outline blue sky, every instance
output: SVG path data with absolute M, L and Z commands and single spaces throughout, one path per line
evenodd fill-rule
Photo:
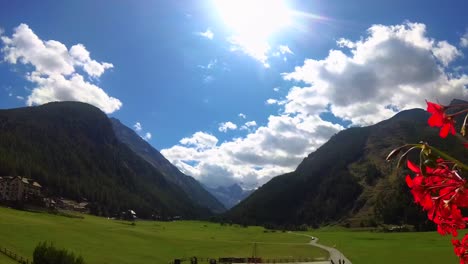
M 350 125 L 369 125 L 389 117 L 400 110 L 424 106 L 424 99 L 435 100 L 446 103 L 455 97 L 467 99 L 468 20 L 464 12 L 468 6 L 464 1 L 360 1 L 202 0 L 198 1 L 0 1 L 1 52 L 0 75 L 0 109 L 42 104 L 51 101 L 74 100 L 91 103 L 133 128 L 183 171 L 212 186 L 240 183 L 247 188 L 256 187 L 274 176 L 294 169 L 301 160 L 340 130 Z

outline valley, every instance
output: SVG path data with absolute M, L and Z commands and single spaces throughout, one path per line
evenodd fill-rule
M 252 255 L 253 242 L 257 243 L 257 255 L 263 258 L 313 258 L 320 260 L 328 258 L 328 252 L 309 245 L 310 238 L 280 231 L 272 232 L 260 227 L 250 226 L 246 228 L 236 225 L 221 225 L 217 223 L 194 221 L 159 222 L 151 221 L 137 221 L 134 226 L 128 222 L 87 215 L 83 215 L 83 219 L 14 210 L 0 207 L 0 245 L 30 259 L 34 248 L 40 241 L 47 241 L 81 255 L 88 264 L 109 263 L 117 264 L 162 263 L 168 263 L 176 258 L 188 258 L 194 256 L 206 258 L 226 256 L 233 257 L 247 257 Z M 372 232 L 368 229 L 349 229 L 337 227 L 325 227 L 320 229 L 296 233 L 318 237 L 321 244 L 339 249 L 353 263 L 371 264 L 375 263 L 430 264 L 446 263 L 449 259 L 456 263 L 456 259 L 451 252 L 450 237 L 442 237 L 435 232 L 382 233 Z M 15 263 L 0 254 L 0 263 Z

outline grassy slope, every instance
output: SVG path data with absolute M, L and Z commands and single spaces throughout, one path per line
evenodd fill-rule
M 454 264 L 459 263 L 453 252 L 453 248 L 450 241 L 451 236 L 442 237 L 436 232 L 404 233 L 379 233 L 363 231 L 353 231 L 342 229 L 333 229 L 331 230 L 320 230 L 309 233 L 319 238 L 319 243 L 330 246 L 335 246 L 354 263 L 361 264 L 393 264 L 397 263 L 402 264 L 441 264 L 439 263 Z
M 69 218 L 41 213 L 33 213 L 0 208 L 0 244 L 26 257 L 31 258 L 32 252 L 37 243 L 44 240 L 53 242 L 59 247 L 63 247 L 83 256 L 88 264 L 149 263 L 166 263 L 177 257 L 187 257 L 196 255 L 202 257 L 236 256 L 245 257 L 252 254 L 252 241 L 258 242 L 257 253 L 263 257 L 326 257 L 328 253 L 304 244 L 308 242 L 307 238 L 279 232 L 273 233 L 264 233 L 263 228 L 257 227 L 246 228 L 201 222 L 188 221 L 172 222 L 137 222 L 136 226 L 132 226 L 127 223 L 100 218 L 86 215 L 84 219 Z

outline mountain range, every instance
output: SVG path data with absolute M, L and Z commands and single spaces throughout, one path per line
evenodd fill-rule
M 204 185 L 204 188 L 208 191 L 215 197 L 223 204 L 225 208 L 229 209 L 236 205 L 240 202 L 246 198 L 256 190 L 245 190 L 238 184 L 233 184 L 230 186 L 219 186 L 215 188 Z
M 449 137 L 443 141 L 438 135 L 438 129 L 427 126 L 428 113 L 420 108 L 400 112 L 390 119 L 368 127 L 352 127 L 335 134 L 331 139 L 302 161 L 295 171 L 275 177 L 229 211 L 224 216 L 232 221 L 247 224 L 282 226 L 306 224 L 314 226 L 333 223 L 341 223 L 348 226 L 371 226 L 379 223 L 396 224 L 412 224 L 421 229 L 427 224 L 427 217 L 413 201 L 405 182 L 406 169 L 396 170 L 396 163 L 386 163 L 385 158 L 392 149 L 408 143 L 428 142 L 442 150 L 449 150 L 452 155 L 466 162 L 466 149 L 462 146 L 460 137 Z M 417 156 L 409 156 L 415 160 Z
M 64 197 L 79 201 L 85 199 L 91 204 L 91 213 L 107 216 L 115 215 L 124 210 L 133 209 L 140 217 L 148 218 L 154 215 L 163 216 L 180 216 L 188 218 L 206 217 L 215 212 L 223 211 L 224 207 L 192 178 L 182 174 L 155 150 L 126 129 L 116 120 L 111 120 L 99 109 L 88 104 L 75 102 L 57 102 L 34 107 L 0 110 L 0 175 L 17 175 L 35 179 L 44 186 L 44 191 L 47 196 Z
M 420 109 L 402 111 L 391 118 L 371 126 L 348 128 L 332 136 L 330 140 L 305 158 L 294 171 L 274 178 L 256 190 L 246 191 L 238 185 L 213 188 L 204 186 L 191 177 L 182 173 L 155 149 L 132 130 L 116 119 L 110 118 L 97 108 L 87 104 L 75 102 L 61 102 L 32 107 L 0 110 L 0 175 L 18 175 L 34 179 L 44 185 L 44 195 L 89 201 L 92 213 L 105 216 L 115 215 L 124 210 L 133 209 L 142 219 L 154 216 L 181 216 L 187 218 L 205 218 L 215 213 L 222 213 L 221 218 L 244 224 L 283 226 L 304 224 L 318 226 L 323 224 L 338 223 L 351 226 L 372 226 L 380 223 L 395 224 L 413 224 L 419 229 L 427 228 L 427 218 L 420 208 L 414 204 L 404 180 L 406 169 L 397 170 L 395 164 L 385 162 L 385 158 L 392 149 L 407 143 L 426 141 L 443 150 L 449 150 L 452 155 L 463 161 L 467 161 L 465 148 L 460 144 L 463 139 L 459 137 L 449 137 L 443 141 L 438 135 L 438 130 L 427 125 L 428 113 Z
M 209 209 L 215 213 L 220 213 L 226 211 L 226 208 L 197 181 L 192 177 L 184 174 L 164 157 L 161 153 L 151 146 L 148 142 L 143 139 L 134 131 L 121 123 L 118 119 L 110 118 L 114 131 L 118 139 L 129 147 L 133 151 L 159 171 L 162 173 L 166 180 L 180 187 L 191 200 L 198 205 Z

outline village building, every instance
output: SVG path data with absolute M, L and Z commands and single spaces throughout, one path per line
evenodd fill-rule
M 42 186 L 34 180 L 28 178 L 17 176 L 4 176 L 0 178 L 0 201 L 25 201 L 31 199 L 35 197 L 41 197 L 41 192 Z

